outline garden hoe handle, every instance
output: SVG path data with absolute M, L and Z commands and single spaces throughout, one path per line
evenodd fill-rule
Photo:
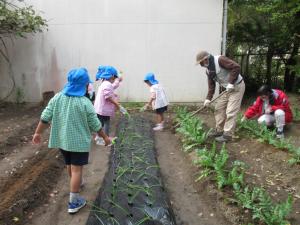
M 216 97 L 217 98 L 212 99 L 210 103 L 209 104 L 213 103 L 215 101 L 223 95 L 226 94 L 224 93 L 228 91 L 223 91 L 223 92 Z M 200 107 L 198 110 L 197 110 L 192 113 L 191 116 L 193 116 L 201 111 L 205 108 L 207 107 L 205 106 Z
M 216 97 L 215 98 L 211 100 L 210 104 L 217 100 L 219 98 L 226 93 L 228 92 L 226 90 L 224 91 Z M 201 111 L 205 108 L 207 107 L 205 106 L 200 107 L 198 110 L 197 110 L 192 113 L 191 116 L 193 116 L 200 112 Z M 180 123 L 178 122 L 177 124 L 173 126 L 173 130 L 174 129 L 178 127 Z

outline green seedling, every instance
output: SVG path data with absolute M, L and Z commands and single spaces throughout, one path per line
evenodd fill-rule
M 296 147 L 292 148 L 291 147 L 290 152 L 292 153 L 292 157 L 289 161 L 288 160 L 289 164 L 294 165 L 292 164 L 300 163 L 300 147 L 296 148 Z
M 101 214 L 102 214 L 106 216 L 110 215 L 109 214 L 106 210 L 93 204 L 89 203 L 86 204 L 92 207 L 92 210 L 90 210 Z
M 214 168 L 214 160 L 216 153 L 216 143 L 214 142 L 210 150 L 206 150 L 208 149 L 206 147 L 202 149 L 197 150 L 197 160 L 193 162 L 197 165 L 210 168 Z
M 121 104 L 123 105 L 123 106 L 130 109 L 133 109 L 142 107 L 144 104 L 145 103 L 139 102 L 125 102 Z
M 145 223 L 147 221 L 152 219 L 148 216 L 147 216 L 145 217 L 139 221 L 135 224 L 133 225 L 141 225 Z
M 130 168 L 129 167 L 123 168 L 125 167 L 118 167 L 117 174 L 118 174 L 116 178 L 116 182 L 118 182 L 118 181 L 125 173 L 130 171 Z
M 204 178 L 209 176 L 213 171 L 212 169 L 206 168 L 202 170 L 201 171 L 197 177 L 196 176 L 195 182 L 197 182 L 203 179 Z
M 215 142 L 210 151 L 207 148 L 197 149 L 197 159 L 193 162 L 202 168 L 202 170 L 196 180 L 197 181 L 212 174 L 215 174 L 215 179 L 219 188 L 226 186 L 232 187 L 234 191 L 235 202 L 244 208 L 249 209 L 253 212 L 253 219 L 264 223 L 268 225 L 286 225 L 290 223 L 285 219 L 292 208 L 292 199 L 290 195 L 284 203 L 274 204 L 269 194 L 262 188 L 254 187 L 252 190 L 249 186 L 244 187 L 244 173 L 246 166 L 243 162 L 235 161 L 231 166 L 227 166 L 228 158 L 229 157 L 224 145 L 219 153 L 217 154 Z M 288 140 L 283 141 L 281 140 L 275 139 L 275 132 L 270 130 L 265 126 L 258 126 L 255 121 L 247 121 L 243 122 L 239 121 L 239 127 L 245 129 L 261 139 L 260 141 L 269 143 L 278 148 L 286 147 L 295 157 L 291 163 L 295 163 L 298 159 L 300 162 L 300 148 L 298 149 L 292 146 Z M 195 136 L 201 134 L 201 123 L 189 117 L 187 111 L 183 109 L 178 109 L 176 118 L 181 126 L 177 130 L 182 136 L 182 140 L 183 144 L 192 148 L 197 146 Z
M 267 192 L 263 188 L 255 187 L 251 190 L 248 186 L 241 190 L 241 186 L 235 183 L 234 188 L 234 193 L 237 201 L 239 205 L 240 205 L 244 208 L 249 209 L 253 212 L 252 218 L 255 220 L 259 220 L 269 225 L 284 225 L 291 224 L 285 219 L 290 212 L 291 212 L 292 206 L 293 201 L 291 196 L 289 195 L 286 201 L 282 203 L 274 204 L 271 198 Z
M 244 163 L 240 161 L 234 161 L 232 165 L 231 171 L 230 169 L 227 175 L 227 173 L 226 172 L 225 183 L 224 181 L 223 185 L 234 187 L 233 186 L 238 184 L 239 186 L 243 186 L 244 184 L 244 177 L 245 163 Z
M 126 109 L 122 106 L 120 106 L 120 112 L 124 115 L 129 119 L 131 118 L 130 115 Z
M 197 158 L 194 162 L 194 164 L 203 168 L 199 174 L 196 179 L 196 181 L 199 181 L 204 178 L 208 176 L 214 171 L 214 167 L 216 152 L 216 145 L 214 142 L 210 150 L 207 150 L 207 148 L 199 149 L 197 151 Z
M 120 224 L 115 218 L 111 217 L 109 217 L 108 221 L 109 219 L 112 223 L 112 225 L 120 225 Z M 96 213 L 95 216 L 99 222 L 103 225 L 106 225 L 106 222 L 101 219 Z
M 251 133 L 255 136 L 258 137 L 260 142 L 264 142 L 269 144 L 279 149 L 287 150 L 291 153 L 292 157 L 289 161 L 290 164 L 295 164 L 300 162 L 299 154 L 296 147 L 292 145 L 290 139 L 277 139 L 275 136 L 275 130 L 271 131 L 265 126 L 267 125 L 258 125 L 256 121 L 252 120 L 247 120 L 243 122 L 240 121 L 238 124 L 239 124 L 239 129 L 244 129 Z
M 216 179 L 218 188 L 221 189 L 227 182 L 225 168 L 227 161 L 229 157 L 229 156 L 226 149 L 225 148 L 225 144 L 223 144 L 222 148 L 219 154 L 216 154 L 214 164 L 214 168 L 216 175 Z
M 208 137 L 208 134 L 203 127 L 203 125 L 202 121 L 198 118 L 190 117 L 189 114 L 183 114 L 186 116 L 182 116 L 179 128 L 175 130 L 182 135 L 183 149 L 186 153 L 192 150 L 196 147 L 198 147 L 205 143 Z
M 186 118 L 189 113 L 188 112 L 186 107 L 176 107 L 175 110 L 176 115 L 175 120 L 178 124 L 179 123 Z
M 111 139 L 112 146 L 113 145 L 115 145 L 118 137 L 115 137 Z
M 240 188 L 242 187 L 238 184 L 236 182 L 233 186 L 234 190 L 234 195 L 236 199 L 238 204 L 244 208 L 247 209 L 252 209 L 253 205 L 252 193 L 251 192 L 248 186 L 247 186 L 243 189 Z
M 109 221 L 112 222 L 112 225 L 120 225 L 120 223 L 114 218 L 110 216 L 110 213 L 102 208 L 96 206 L 92 204 L 87 203 L 91 206 L 92 206 L 92 210 L 91 211 L 96 213 L 94 215 L 100 223 L 104 225 L 107 223 L 101 219 L 97 214 L 99 214 L 103 215 L 108 218 Z
M 146 111 L 147 107 L 145 106 L 142 107 L 138 110 L 141 112 L 142 112 Z
M 121 211 L 126 215 L 130 214 L 129 213 L 126 209 L 121 206 L 114 201 L 109 200 L 109 201 L 113 206 L 117 208 Z
M 141 196 L 146 199 L 146 204 L 151 208 L 156 201 L 156 190 L 161 190 L 163 187 L 159 175 L 157 178 L 155 169 L 159 168 L 153 159 L 148 157 L 150 148 L 154 148 L 154 141 L 148 140 L 142 129 L 150 129 L 150 125 L 143 126 L 138 118 L 134 120 L 126 120 L 120 124 L 118 136 L 119 136 L 112 153 L 114 158 L 112 162 L 113 172 L 113 180 L 112 185 L 105 189 L 104 201 L 111 209 L 107 212 L 98 213 L 98 219 L 101 224 L 121 224 L 123 221 L 117 221 L 118 215 L 111 215 L 115 211 L 119 211 L 120 213 L 128 218 L 128 224 L 132 223 L 134 225 L 143 224 L 151 218 L 147 216 L 145 211 L 141 212 L 144 214 L 139 219 L 135 218 L 133 223 L 133 215 L 128 208 L 130 205 L 135 210 L 140 203 L 135 204 L 140 195 Z M 123 205 L 116 200 L 123 197 L 125 193 L 127 204 Z
M 140 193 L 140 191 L 136 191 L 133 195 L 132 193 L 132 196 L 128 198 L 128 204 L 132 206 L 134 200 Z
M 292 204 L 292 199 L 290 195 L 289 195 L 287 200 L 283 203 L 275 204 L 272 202 L 271 198 L 267 192 L 263 189 L 261 188 L 257 188 L 257 194 L 256 198 L 254 202 L 253 213 L 253 219 L 258 219 L 264 222 L 269 225 L 286 225 L 290 223 L 284 219 L 291 212 Z
M 298 123 L 300 120 L 300 109 L 298 107 L 294 107 L 292 108 L 293 114 L 293 121 L 297 121 Z

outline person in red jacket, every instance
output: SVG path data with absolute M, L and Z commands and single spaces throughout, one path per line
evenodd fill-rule
M 258 90 L 258 96 L 254 104 L 247 109 L 242 120 L 258 117 L 258 123 L 260 124 L 264 123 L 268 126 L 273 126 L 275 123 L 276 129 L 276 134 L 277 138 L 284 138 L 284 126 L 292 121 L 293 117 L 292 112 L 289 105 L 288 97 L 283 91 L 275 89 L 271 89 L 268 85 L 262 85 Z

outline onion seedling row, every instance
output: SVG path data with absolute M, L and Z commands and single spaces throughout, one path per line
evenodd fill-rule
M 109 224 L 113 225 L 122 224 L 138 225 L 147 224 L 162 224 L 175 225 L 175 219 L 162 183 L 158 165 L 154 150 L 154 143 L 151 123 L 141 117 L 133 117 L 127 118 L 122 118 L 118 126 L 116 143 L 112 148 L 110 159 L 110 163 L 109 170 L 106 175 L 104 181 L 89 217 L 87 225 Z

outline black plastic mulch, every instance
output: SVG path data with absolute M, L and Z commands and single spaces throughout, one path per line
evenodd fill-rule
M 175 218 L 171 208 L 165 191 L 162 182 L 157 161 L 155 155 L 153 134 L 150 122 L 141 117 L 136 116 L 132 118 L 123 118 L 118 125 L 117 136 L 118 138 L 116 143 L 112 148 L 110 159 L 110 167 L 104 179 L 103 184 L 95 201 L 88 219 L 87 225 L 151 225 L 175 225 Z

